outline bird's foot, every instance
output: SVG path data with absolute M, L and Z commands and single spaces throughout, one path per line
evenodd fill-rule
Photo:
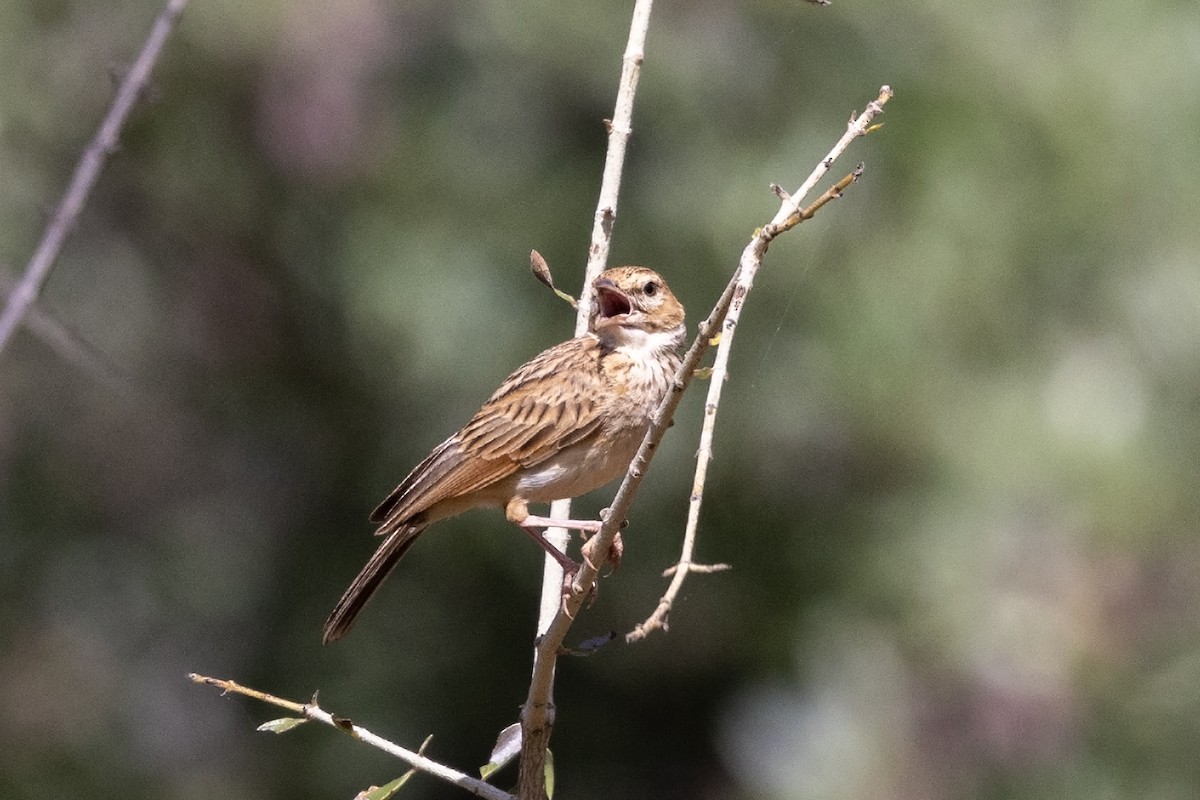
M 617 532 L 606 554 L 605 563 L 610 564 L 612 568 L 609 574 L 615 572 L 619 566 L 623 555 L 624 545 L 620 532 Z M 581 549 L 582 558 L 594 569 L 598 569 L 596 565 L 596 543 L 599 539 L 595 535 L 586 541 Z
M 561 591 L 563 604 L 566 606 L 566 601 L 576 593 L 575 582 L 575 573 L 564 571 Z M 598 583 L 593 581 L 591 587 L 585 590 L 580 590 L 584 592 L 584 600 L 587 608 L 591 608 L 595 601 L 598 595 Z

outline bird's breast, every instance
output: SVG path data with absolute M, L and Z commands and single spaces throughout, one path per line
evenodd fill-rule
M 550 458 L 522 471 L 517 484 L 518 492 L 532 502 L 547 502 L 554 499 L 581 495 L 605 485 L 624 473 L 640 445 L 655 410 L 667 392 L 680 360 L 672 351 L 653 357 L 637 352 L 624 352 L 619 348 L 605 355 L 602 362 L 607 390 L 598 399 L 602 421 L 596 433 L 560 451 Z
M 681 360 L 673 351 L 669 350 L 647 352 L 643 350 L 621 347 L 616 349 L 607 355 L 603 363 L 608 383 L 612 387 L 610 406 L 607 415 L 615 427 L 639 427 L 642 431 L 636 436 L 641 437 L 650 418 L 667 393 Z

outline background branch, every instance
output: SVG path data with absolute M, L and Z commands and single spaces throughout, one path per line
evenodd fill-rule
M 22 322 L 25 328 L 63 360 L 76 366 L 83 372 L 110 390 L 117 392 L 130 392 L 134 389 L 131 378 L 118 368 L 103 354 L 93 347 L 69 327 L 61 322 L 45 310 L 34 304 L 26 308 Z M 4 272 L 8 266 L 0 263 L 0 293 L 7 294 L 15 285 L 15 281 L 10 282 Z
M 96 133 L 81 157 L 67 189 L 50 219 L 38 244 L 19 282 L 9 296 L 0 318 L 0 354 L 40 294 L 59 255 L 63 244 L 84 206 L 110 153 L 116 149 L 121 131 L 132 109 L 145 89 L 154 65 L 187 0 L 170 0 L 156 19 L 138 56 L 121 82 L 111 105 Z

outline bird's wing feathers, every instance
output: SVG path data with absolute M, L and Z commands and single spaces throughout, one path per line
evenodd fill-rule
M 370 521 L 384 524 L 375 534 L 380 535 L 389 533 L 415 515 L 444 499 L 467 493 L 514 473 L 519 465 L 501 461 L 483 462 L 465 458 L 460 446 L 460 434 L 455 434 L 441 443 L 421 462 L 409 474 L 371 514 Z
M 600 365 L 600 344 L 594 336 L 574 338 L 548 349 L 510 375 L 460 432 L 441 443 L 416 467 L 371 516 L 371 521 L 383 523 L 382 534 L 443 500 L 468 494 L 508 477 L 520 469 L 534 466 L 556 453 L 597 433 L 602 421 L 598 398 L 603 393 L 605 377 Z

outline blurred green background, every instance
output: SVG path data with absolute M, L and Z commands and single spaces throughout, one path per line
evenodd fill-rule
M 865 178 L 832 207 L 773 245 L 745 313 L 718 431 L 697 557 L 734 564 L 732 573 L 690 579 L 666 635 L 561 663 L 555 748 L 561 797 L 830 799 L 1005 798 L 1192 798 L 1200 796 L 1200 258 L 1200 7 L 1193 2 L 856 2 L 821 9 L 793 0 L 658 4 L 652 23 L 611 261 L 660 269 L 698 322 L 754 229 L 778 208 L 767 183 L 796 186 L 884 82 L 897 89 L 881 132 L 856 143 L 835 176 L 865 160 Z M 324 705 L 410 747 L 433 733 L 432 756 L 471 771 L 524 700 L 541 563 L 539 552 L 493 511 L 442 523 L 414 549 L 348 640 L 322 648 L 320 623 L 375 544 L 365 515 L 430 447 L 459 426 L 515 365 L 571 333 L 572 312 L 527 275 L 529 249 L 544 252 L 562 286 L 579 290 L 630 4 L 193 0 L 44 293 L 40 309 L 76 333 L 68 354 L 26 328 L 0 360 L 0 798 L 344 798 L 403 772 L 398 761 L 313 725 L 280 738 L 253 732 L 275 709 L 186 683 L 190 670 L 231 678 L 302 700 L 319 688 Z M 0 21 L 0 275 L 12 285 L 160 5 L 151 1 L 6 0 Z M 652 610 L 680 546 L 704 388 L 687 397 L 631 517 L 624 565 L 573 631 L 573 641 L 630 628 Z M 404 797 L 466 796 L 424 777 Z M 592 515 L 612 496 L 606 489 L 575 505 Z

